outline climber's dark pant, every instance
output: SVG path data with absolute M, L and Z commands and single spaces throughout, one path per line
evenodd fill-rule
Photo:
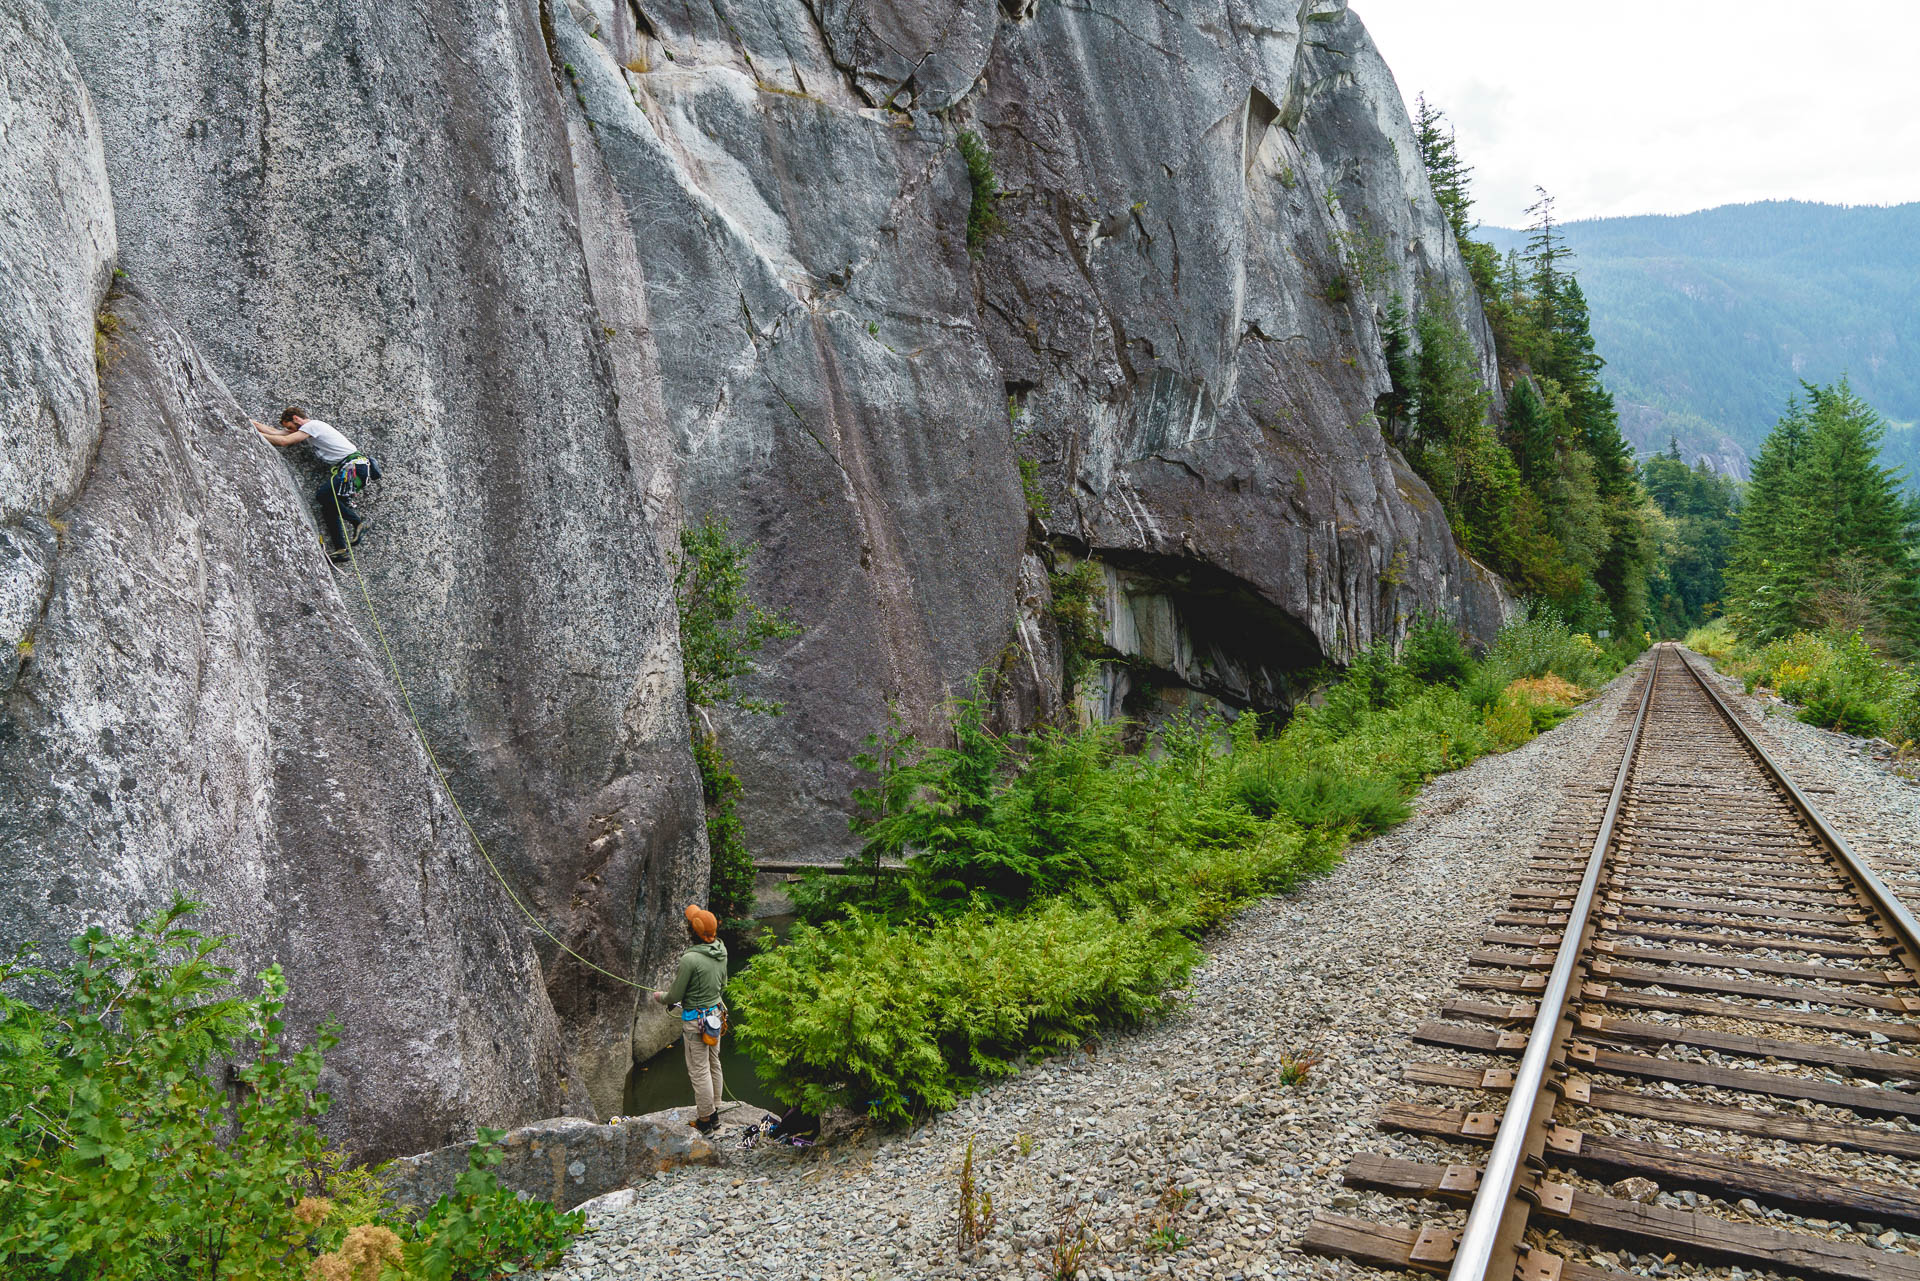
M 343 522 L 357 528 L 364 520 L 353 500 L 354 489 L 349 479 L 340 470 L 333 470 L 315 491 L 314 498 L 320 509 L 323 526 L 329 537 L 330 550 L 345 550 L 347 543 Z M 352 465 L 365 467 L 366 473 L 361 482 L 380 479 L 380 469 L 371 459 L 356 459 Z
M 358 527 L 364 519 L 351 497 L 336 493 L 333 480 L 329 477 L 313 493 L 321 514 L 323 527 L 328 534 L 330 550 L 343 550 L 347 544 L 342 522 Z

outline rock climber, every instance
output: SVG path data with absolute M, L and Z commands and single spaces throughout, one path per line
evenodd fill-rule
M 329 538 L 329 557 L 337 562 L 348 556 L 350 545 L 358 543 L 364 518 L 353 500 L 366 484 L 381 478 L 379 465 L 330 424 L 310 417 L 302 407 L 289 406 L 281 414 L 279 432 L 256 420 L 250 420 L 253 427 L 272 444 L 283 448 L 307 441 L 330 471 L 313 495 Z M 350 536 L 343 523 L 352 527 Z
M 675 978 L 667 992 L 651 991 L 650 998 L 667 1006 L 681 1005 L 682 1033 L 686 1062 L 695 1093 L 696 1117 L 690 1124 L 702 1134 L 712 1134 L 719 1126 L 718 1109 L 724 1094 L 720 1043 L 728 1029 L 723 994 L 727 976 L 728 954 L 724 943 L 717 940 L 718 921 L 715 915 L 697 905 L 689 905 L 684 911 L 689 944 L 680 957 Z

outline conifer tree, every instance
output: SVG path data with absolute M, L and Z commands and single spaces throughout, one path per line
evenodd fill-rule
M 1509 394 L 1507 406 L 1508 423 L 1507 438 L 1522 475 L 1529 484 L 1537 485 L 1553 471 L 1556 445 L 1555 426 L 1532 378 L 1523 377 L 1516 382 Z
M 1403 299 L 1396 293 L 1390 302 L 1383 332 L 1383 349 L 1390 382 L 1389 392 L 1379 398 L 1376 408 L 1387 429 L 1397 434 L 1404 432 L 1412 423 L 1417 374 L 1407 311 Z
M 1862 629 L 1876 642 L 1905 649 L 1916 637 L 1915 556 L 1909 529 L 1910 503 L 1901 495 L 1899 473 L 1877 461 L 1886 425 L 1844 380 L 1830 387 L 1804 385 L 1805 403 L 1796 396 L 1757 457 L 1727 578 L 1736 627 L 1752 640 L 1773 640 L 1804 628 Z
M 1416 138 L 1435 199 L 1451 225 L 1457 239 L 1467 241 L 1473 226 L 1468 181 L 1472 168 L 1463 163 L 1458 153 L 1454 129 L 1441 110 L 1432 106 L 1422 94 L 1417 97 L 1414 122 Z

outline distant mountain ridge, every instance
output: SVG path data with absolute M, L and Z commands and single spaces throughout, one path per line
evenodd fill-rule
M 1776 201 L 1720 207 L 1681 216 L 1650 215 L 1569 222 L 1562 229 L 1593 312 L 1592 327 L 1627 437 L 1643 455 L 1678 439 L 1684 454 L 1744 478 L 1749 460 L 1802 380 L 1823 384 L 1847 375 L 1855 390 L 1890 421 L 1885 461 L 1906 467 L 1910 486 L 1920 480 L 1920 216 L 1920 203 L 1881 207 Z M 1476 234 L 1502 250 L 1525 247 L 1526 231 L 1483 226 Z

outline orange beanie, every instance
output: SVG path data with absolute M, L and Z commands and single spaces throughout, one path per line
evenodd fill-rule
M 686 921 L 696 937 L 705 942 L 712 942 L 716 939 L 718 923 L 717 918 L 711 913 L 694 904 L 689 904 L 685 910 Z

